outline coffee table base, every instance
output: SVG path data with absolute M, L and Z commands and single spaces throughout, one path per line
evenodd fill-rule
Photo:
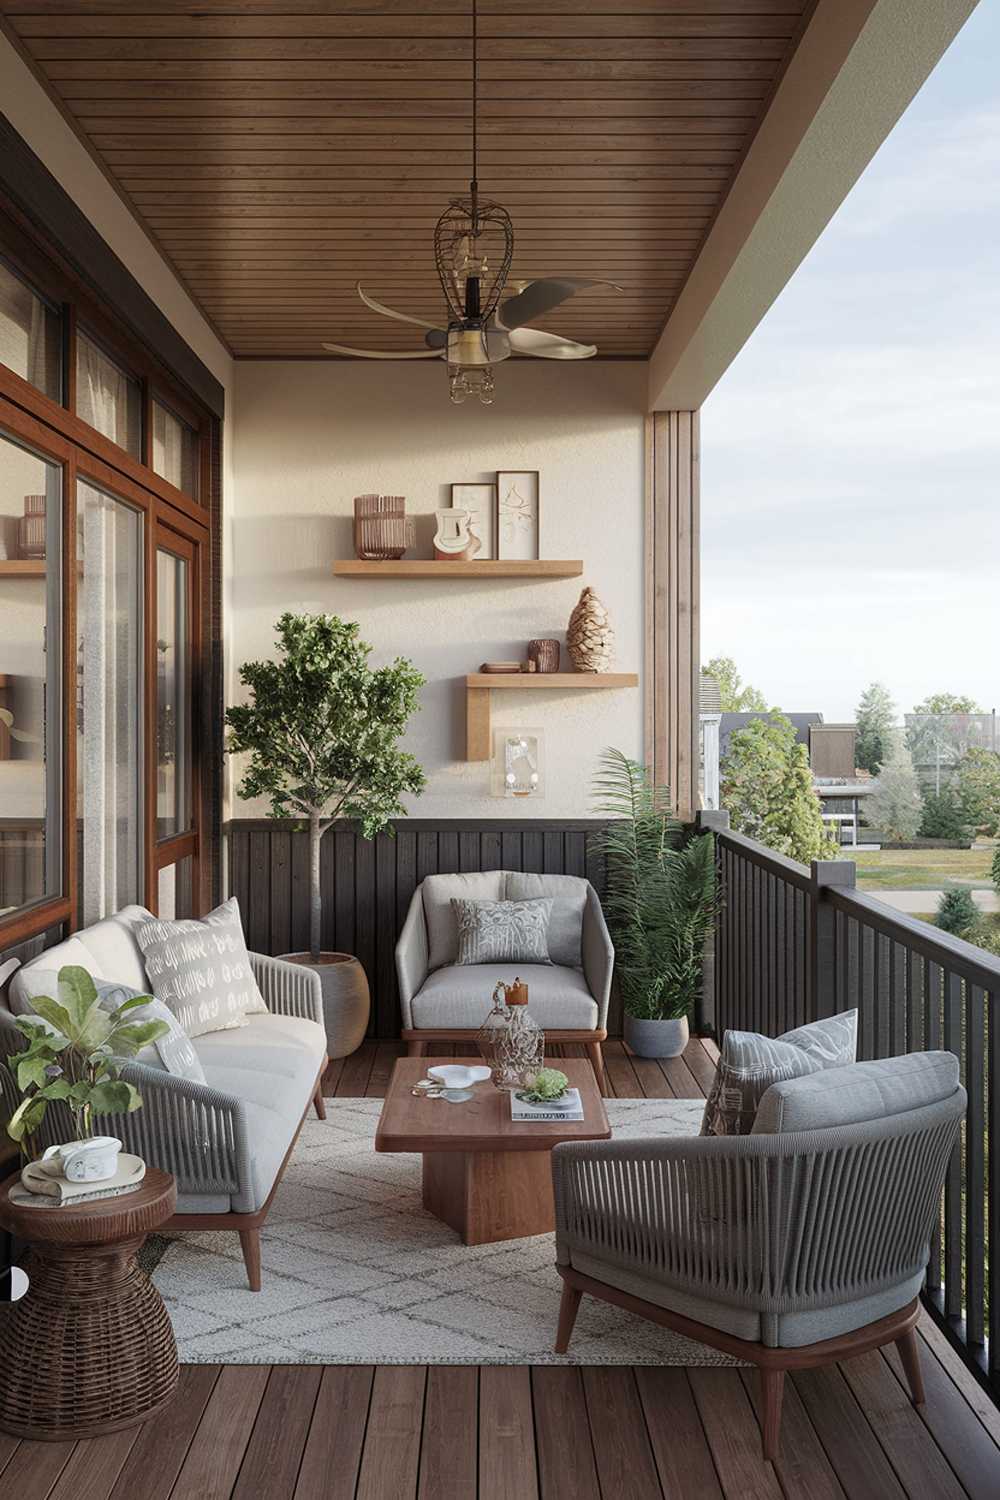
M 468 1246 L 553 1232 L 555 1226 L 550 1151 L 537 1149 L 525 1151 L 448 1151 L 423 1153 L 423 1207 L 457 1231 Z

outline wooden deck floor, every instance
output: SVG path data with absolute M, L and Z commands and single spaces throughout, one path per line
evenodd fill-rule
M 795 1375 L 787 1382 L 780 1462 L 766 1465 L 761 1459 L 754 1374 L 730 1369 L 625 1368 L 185 1366 L 177 1401 L 161 1420 L 130 1432 L 78 1444 L 19 1443 L 0 1434 L 0 1496 L 13 1500 L 364 1500 L 730 1500 L 996 1500 L 1000 1493 L 1000 1415 L 927 1319 L 920 1333 L 928 1405 L 919 1413 L 907 1402 L 896 1354 L 872 1354 L 835 1368 Z M 711 1045 L 693 1041 L 683 1059 L 659 1064 L 629 1057 L 620 1043 L 608 1046 L 609 1085 L 621 1097 L 698 1097 L 711 1077 L 715 1059 Z M 332 1096 L 381 1095 L 399 1046 L 372 1043 L 330 1070 L 326 1092 Z

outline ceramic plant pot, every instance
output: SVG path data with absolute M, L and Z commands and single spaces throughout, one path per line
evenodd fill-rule
M 657 1020 L 641 1019 L 626 1015 L 624 1019 L 624 1040 L 636 1055 L 646 1058 L 672 1058 L 682 1054 L 689 1040 L 689 1027 L 687 1017 Z
M 331 1060 L 344 1057 L 355 1051 L 365 1037 L 370 1013 L 370 993 L 365 970 L 356 957 L 345 953 L 324 952 L 314 961 L 309 952 L 280 955 L 284 961 L 310 967 L 319 975 L 322 991 L 324 1016 L 328 1042 L 328 1055 Z

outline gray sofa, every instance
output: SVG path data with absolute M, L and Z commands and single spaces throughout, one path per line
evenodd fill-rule
M 468 1041 L 488 1015 L 495 983 L 519 978 L 529 986 L 529 1010 L 550 1040 L 584 1042 L 599 1082 L 603 1082 L 602 1042 L 607 1038 L 607 1017 L 614 963 L 614 952 L 597 893 L 589 882 L 579 876 L 497 871 L 428 876 L 414 892 L 395 953 L 402 1015 L 402 1034 L 411 1055 L 422 1055 L 433 1042 Z M 452 898 L 490 901 L 531 899 L 553 897 L 554 905 L 549 930 L 550 964 L 509 964 L 457 965 L 457 925 L 451 905 Z
M 826 1070 L 772 1085 L 761 1098 L 751 1135 L 557 1145 L 553 1152 L 558 1268 L 565 1284 L 555 1350 L 565 1353 L 583 1293 L 609 1301 L 757 1365 L 762 1376 L 764 1457 L 777 1457 L 784 1370 L 817 1366 L 895 1342 L 916 1403 L 923 1399 L 914 1325 L 945 1173 L 967 1105 L 954 1054 L 929 1052 Z
M 174 1173 L 178 1191 L 177 1211 L 167 1230 L 231 1229 L 239 1233 L 250 1287 L 260 1289 L 260 1230 L 305 1115 L 312 1103 L 321 1119 L 325 1114 L 320 1085 L 326 1062 L 326 1035 L 319 977 L 313 970 L 251 953 L 251 962 L 268 1014 L 251 1014 L 243 1027 L 212 1032 L 191 1040 L 207 1080 L 204 1084 L 165 1071 L 155 1047 L 146 1047 L 121 1075 L 141 1089 L 144 1106 L 132 1115 L 109 1118 L 107 1130 L 149 1163 Z M 30 994 L 46 992 L 38 978 L 68 964 L 82 965 L 95 979 L 147 990 L 146 968 L 131 929 L 152 916 L 140 906 L 130 906 L 40 954 L 12 976 L 6 1000 L 0 1000 L 0 1060 L 24 1044 L 12 1018 L 30 1009 Z M 42 1145 L 70 1138 L 72 1118 L 61 1105 L 47 1111 Z M 13 1109 L 18 1097 L 8 1068 L 0 1061 L 0 1085 L 5 1113 Z

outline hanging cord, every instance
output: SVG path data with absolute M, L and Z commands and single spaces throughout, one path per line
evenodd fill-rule
M 478 232 L 478 174 L 477 170 L 478 160 L 478 31 L 477 0 L 472 0 L 472 175 L 470 187 L 473 232 Z

